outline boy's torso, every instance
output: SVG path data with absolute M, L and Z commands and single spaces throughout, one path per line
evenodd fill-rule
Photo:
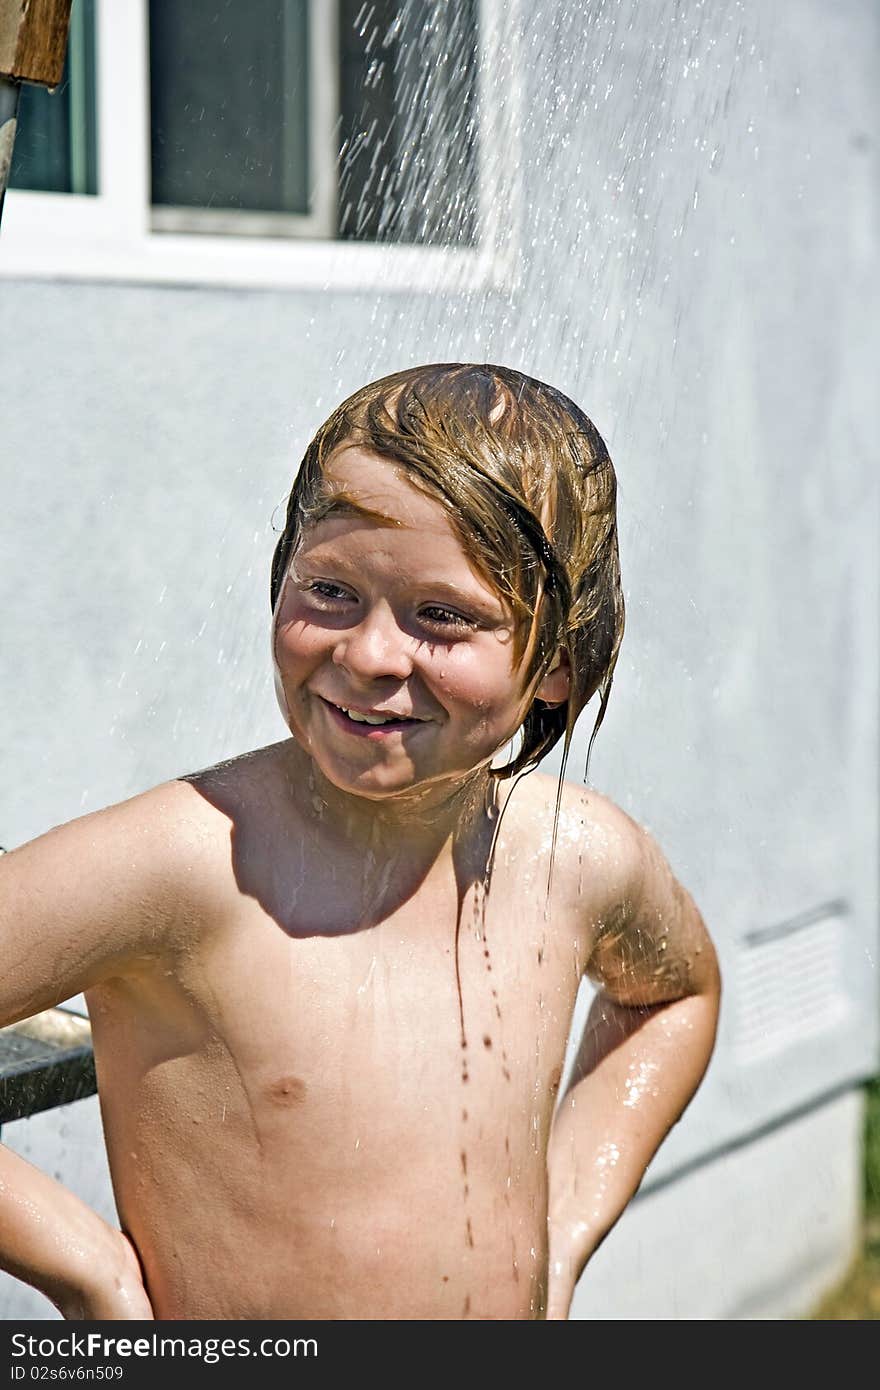
M 138 1245 L 158 1318 L 525 1318 L 542 1316 L 546 1271 L 546 1148 L 570 1021 L 591 928 L 589 834 L 579 837 L 570 813 L 560 831 L 549 910 L 546 892 L 556 782 L 533 773 L 517 787 L 501 820 L 488 895 L 476 867 L 486 855 L 442 856 L 427 873 L 395 879 L 371 856 L 322 855 L 320 833 L 290 836 L 284 824 L 279 744 L 180 790 L 215 875 L 212 907 L 202 920 L 183 923 L 173 951 L 159 953 L 133 973 L 88 992 L 108 1150 L 122 1223 Z M 378 904 L 365 926 L 345 903 Z

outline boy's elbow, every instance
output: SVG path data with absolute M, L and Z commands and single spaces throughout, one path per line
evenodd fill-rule
M 692 898 L 686 894 L 694 924 L 688 935 L 693 942 L 689 963 L 693 992 L 714 998 L 720 1003 L 722 980 L 719 956 L 702 915 Z
M 677 924 L 673 930 L 647 930 L 643 924 L 636 924 L 625 940 L 618 940 L 614 951 L 597 954 L 588 972 L 601 990 L 617 1004 L 632 1008 L 649 1008 L 667 1005 L 688 999 L 701 998 L 717 1016 L 721 995 L 721 970 L 716 950 L 699 912 L 689 895 L 683 893 Z

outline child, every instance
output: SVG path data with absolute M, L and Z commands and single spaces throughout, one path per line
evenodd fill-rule
M 58 828 L 0 860 L 3 953 L 0 1022 L 14 1022 L 84 990 L 89 1004 L 107 1149 L 122 1231 L 114 1230 L 62 1187 L 5 1150 L 0 1170 L 2 1266 L 44 1292 L 68 1319 L 565 1319 L 578 1276 L 637 1188 L 649 1160 L 696 1090 L 712 1050 L 720 990 L 715 954 L 697 910 L 646 833 L 603 796 L 528 769 L 563 736 L 596 691 L 604 713 L 622 632 L 613 468 L 599 434 L 580 410 L 556 390 L 504 367 L 441 365 L 407 370 L 363 388 L 335 411 L 307 449 L 271 569 L 277 695 L 292 737 Z M 555 1107 L 573 1006 L 583 973 L 599 986 L 567 1094 Z

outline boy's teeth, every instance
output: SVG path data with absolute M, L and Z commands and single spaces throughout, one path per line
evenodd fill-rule
M 373 715 L 365 715 L 352 710 L 345 710 L 348 717 L 356 722 L 364 722 L 373 725 L 377 725 L 396 721 L 395 716 Z

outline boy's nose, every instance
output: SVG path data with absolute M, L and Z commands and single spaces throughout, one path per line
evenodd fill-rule
M 412 674 L 414 639 L 401 630 L 391 610 L 385 604 L 371 610 L 358 625 L 347 629 L 341 634 L 333 653 L 333 661 L 356 677 L 374 680 L 382 676 L 392 676 L 402 680 Z

